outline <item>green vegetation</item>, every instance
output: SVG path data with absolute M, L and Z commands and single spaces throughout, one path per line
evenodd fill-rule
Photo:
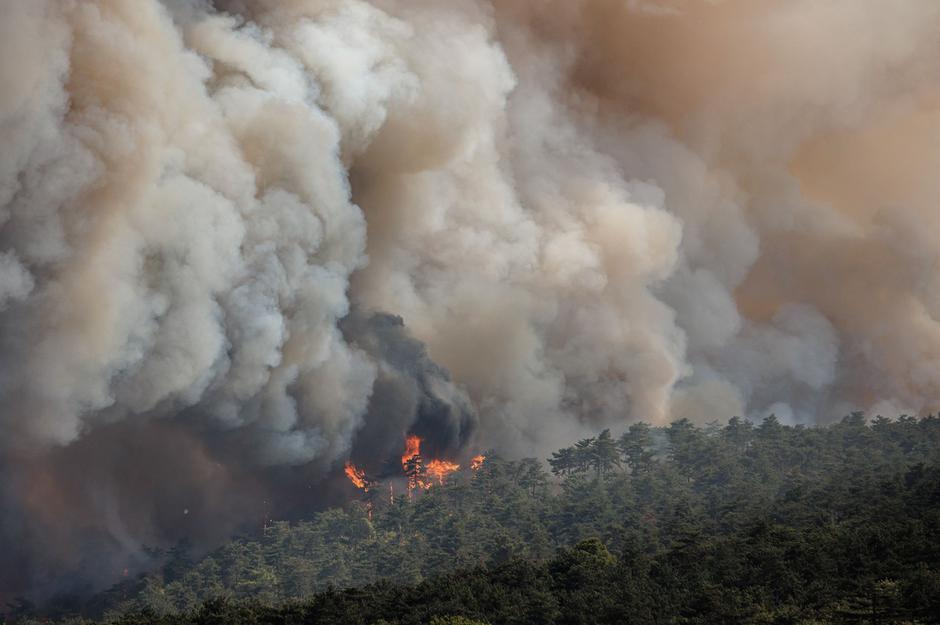
M 856 413 L 828 428 L 786 427 L 771 417 L 758 426 L 739 419 L 700 428 L 683 419 L 661 429 L 636 423 L 618 440 L 607 431 L 552 454 L 550 475 L 537 460 L 506 461 L 491 457 L 478 472 L 433 489 L 415 501 L 374 498 L 371 520 L 362 502 L 324 512 L 300 524 L 275 523 L 260 536 L 239 538 L 194 563 L 182 547 L 169 552 L 160 571 L 120 584 L 81 608 L 86 614 L 115 623 L 227 623 L 419 624 L 452 625 L 632 623 L 657 624 L 769 623 L 815 625 L 826 623 L 940 623 L 940 418 L 875 419 L 870 425 Z

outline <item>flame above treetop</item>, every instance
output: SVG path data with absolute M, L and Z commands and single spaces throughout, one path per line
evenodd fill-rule
M 405 444 L 405 450 L 401 458 L 402 466 L 404 470 L 409 461 L 420 457 L 420 447 L 422 440 L 421 438 L 415 435 L 410 435 L 406 437 Z
M 437 480 L 439 484 L 443 485 L 446 476 L 460 469 L 460 465 L 455 463 L 449 462 L 445 460 L 440 460 L 436 459 L 428 462 L 426 468 L 427 475 Z
M 366 478 L 365 471 L 353 465 L 351 461 L 346 461 L 344 472 L 350 480 L 356 487 L 364 490 L 368 490 L 369 484 Z
M 425 460 L 421 453 L 422 438 L 413 434 L 406 437 L 404 450 L 401 456 L 401 462 L 402 470 L 408 480 L 408 486 L 409 492 L 419 487 L 426 490 L 432 487 L 435 482 L 440 485 L 444 484 L 448 476 L 461 469 L 461 465 L 455 462 L 438 458 Z M 351 461 L 347 461 L 344 471 L 349 480 L 358 488 L 367 492 L 375 482 L 368 479 L 364 470 L 354 465 Z M 485 459 L 484 455 L 480 454 L 471 459 L 468 468 L 475 471 L 481 467 Z

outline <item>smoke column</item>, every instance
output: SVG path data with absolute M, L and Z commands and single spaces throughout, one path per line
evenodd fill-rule
M 934 408 L 940 371 L 940 199 L 940 3 L 924 0 L 362 0 L 0 0 L 0 540 L 4 553 L 0 592 L 61 591 L 76 570 L 93 586 L 147 561 L 143 548 L 187 537 L 205 546 L 270 515 L 283 518 L 343 497 L 342 464 L 400 455 L 405 433 L 418 432 L 436 453 L 455 457 L 491 445 L 508 454 L 543 454 L 586 433 L 636 420 L 759 418 L 771 413 L 790 423 L 826 422 L 856 408 L 892 415 Z

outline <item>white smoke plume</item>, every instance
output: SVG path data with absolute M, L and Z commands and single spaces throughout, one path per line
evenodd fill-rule
M 634 420 L 757 418 L 773 412 L 790 422 L 823 422 L 855 409 L 926 412 L 935 406 L 940 375 L 940 250 L 932 234 L 940 224 L 940 5 L 930 0 L 711 0 L 0 0 L 0 472 L 0 541 L 13 545 L 4 584 L 43 585 L 100 552 L 117 568 L 143 546 L 193 534 L 206 541 L 260 518 L 259 499 L 293 511 L 335 497 L 329 478 L 349 455 L 375 459 L 398 451 L 405 433 L 418 430 L 441 453 L 494 445 L 507 453 L 542 454 L 583 434 Z

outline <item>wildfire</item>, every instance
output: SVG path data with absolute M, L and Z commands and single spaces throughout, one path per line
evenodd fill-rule
M 443 485 L 445 477 L 461 468 L 458 464 L 442 460 L 432 460 L 427 463 L 426 468 L 427 475 L 437 480 L 439 484 Z
M 347 461 L 345 465 L 345 473 L 350 480 L 356 487 L 367 491 L 369 485 L 364 471 L 358 468 L 349 461 Z
M 408 487 L 410 491 L 418 487 L 427 490 L 436 482 L 442 486 L 447 476 L 459 470 L 461 465 L 442 459 L 433 459 L 425 462 L 421 455 L 421 447 L 422 439 L 414 434 L 406 437 L 404 453 L 401 458 L 403 470 L 408 479 Z
M 460 470 L 461 466 L 457 463 L 442 459 L 435 459 L 425 460 L 421 454 L 422 439 L 416 435 L 408 435 L 405 440 L 405 448 L 401 457 L 402 470 L 407 479 L 409 499 L 413 490 L 420 488 L 424 490 L 430 489 L 434 484 L 443 485 L 448 476 Z M 347 461 L 344 470 L 347 477 L 355 486 L 367 493 L 378 483 L 368 478 L 365 471 L 355 466 L 351 461 Z M 484 455 L 477 455 L 470 460 L 469 469 L 476 470 L 481 467 L 485 459 Z M 391 482 L 388 487 L 390 500 L 394 499 Z
M 406 464 L 412 459 L 420 457 L 420 446 L 422 441 L 421 438 L 415 435 L 410 435 L 406 437 L 405 446 L 405 451 L 402 456 L 401 460 L 403 468 L 406 468 Z
M 344 471 L 346 475 L 357 488 L 362 489 L 365 493 L 369 493 L 371 487 L 375 485 L 375 482 L 370 480 L 366 477 L 365 471 L 353 465 L 350 460 L 345 463 Z M 374 503 L 366 494 L 366 509 L 369 520 L 372 519 Z
M 420 449 L 421 439 L 417 436 L 411 435 L 406 438 L 405 445 L 405 450 L 401 459 L 403 472 L 407 475 L 409 498 L 414 489 L 419 486 L 426 489 L 430 486 L 424 478 L 425 471 L 420 453 Z

